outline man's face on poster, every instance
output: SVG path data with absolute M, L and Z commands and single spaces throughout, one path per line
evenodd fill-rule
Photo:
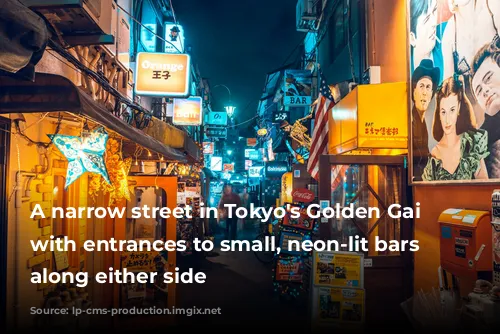
M 500 68 L 496 62 L 490 57 L 488 57 L 483 62 L 474 75 L 472 79 L 472 85 L 476 99 L 477 99 L 478 103 L 487 115 L 493 116 L 497 114 L 500 109 Z
M 422 112 L 426 111 L 430 103 L 432 96 L 433 88 L 433 84 L 431 78 L 426 75 L 418 80 L 415 88 L 413 92 L 413 98 L 415 105 L 416 109 Z
M 429 5 L 428 10 L 418 17 L 415 32 L 410 32 L 410 43 L 415 49 L 419 49 L 421 53 L 430 53 L 434 49 L 436 42 L 436 28 L 438 23 L 437 6 L 437 0 L 419 0 L 422 1 L 428 1 Z

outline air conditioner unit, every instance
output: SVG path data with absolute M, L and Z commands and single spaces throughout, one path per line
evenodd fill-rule
M 113 0 L 21 0 L 26 6 L 43 15 L 51 22 L 62 35 L 63 39 L 70 45 L 83 45 L 114 44 L 115 42 L 113 32 L 116 28 L 116 19 L 113 23 L 113 15 L 114 7 Z
M 305 32 L 314 31 L 319 15 L 320 9 L 319 11 L 321 0 L 298 0 L 296 7 L 296 30 L 298 31 Z

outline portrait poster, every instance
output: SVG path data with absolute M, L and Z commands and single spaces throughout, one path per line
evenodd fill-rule
M 336 288 L 319 288 L 317 301 L 318 305 L 317 320 L 321 323 L 364 323 L 365 296 L 364 289 Z
M 498 182 L 500 178 L 500 43 L 498 31 L 500 24 L 500 1 L 492 0 L 407 0 L 408 4 L 410 63 L 411 88 L 409 93 L 411 106 L 411 153 L 412 182 Z
M 303 283 L 304 265 L 304 260 L 300 257 L 279 257 L 276 263 L 275 278 L 276 281 L 284 281 L 298 283 Z
M 315 252 L 313 259 L 314 259 L 314 284 L 317 286 L 344 287 L 350 287 L 363 288 L 363 271 L 364 255 L 355 253 L 329 252 Z
M 284 74 L 284 105 L 289 106 L 309 106 L 312 102 L 311 91 L 312 79 L 312 75 L 310 71 L 306 70 L 295 70 L 287 69 Z

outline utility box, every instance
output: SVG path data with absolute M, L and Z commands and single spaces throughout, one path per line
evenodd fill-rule
M 492 249 L 491 242 L 492 238 L 491 217 L 490 212 L 486 211 L 482 211 L 459 209 L 447 209 L 441 213 L 439 217 L 440 231 L 440 257 L 442 269 L 459 278 L 468 278 L 472 280 L 482 279 L 491 280 L 492 270 Z

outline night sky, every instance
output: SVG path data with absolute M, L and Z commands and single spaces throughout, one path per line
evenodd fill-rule
M 193 61 L 198 64 L 202 76 L 208 78 L 212 87 L 218 84 L 225 84 L 232 92 L 232 104 L 237 107 L 236 116 L 238 123 L 255 115 L 258 102 L 263 90 L 267 73 L 282 66 L 287 57 L 300 42 L 305 33 L 295 31 L 295 12 L 296 0 L 171 0 L 178 23 L 184 27 L 186 44 L 192 46 Z M 229 94 L 225 88 L 217 87 L 212 92 L 215 102 L 213 110 L 222 109 L 229 99 Z

